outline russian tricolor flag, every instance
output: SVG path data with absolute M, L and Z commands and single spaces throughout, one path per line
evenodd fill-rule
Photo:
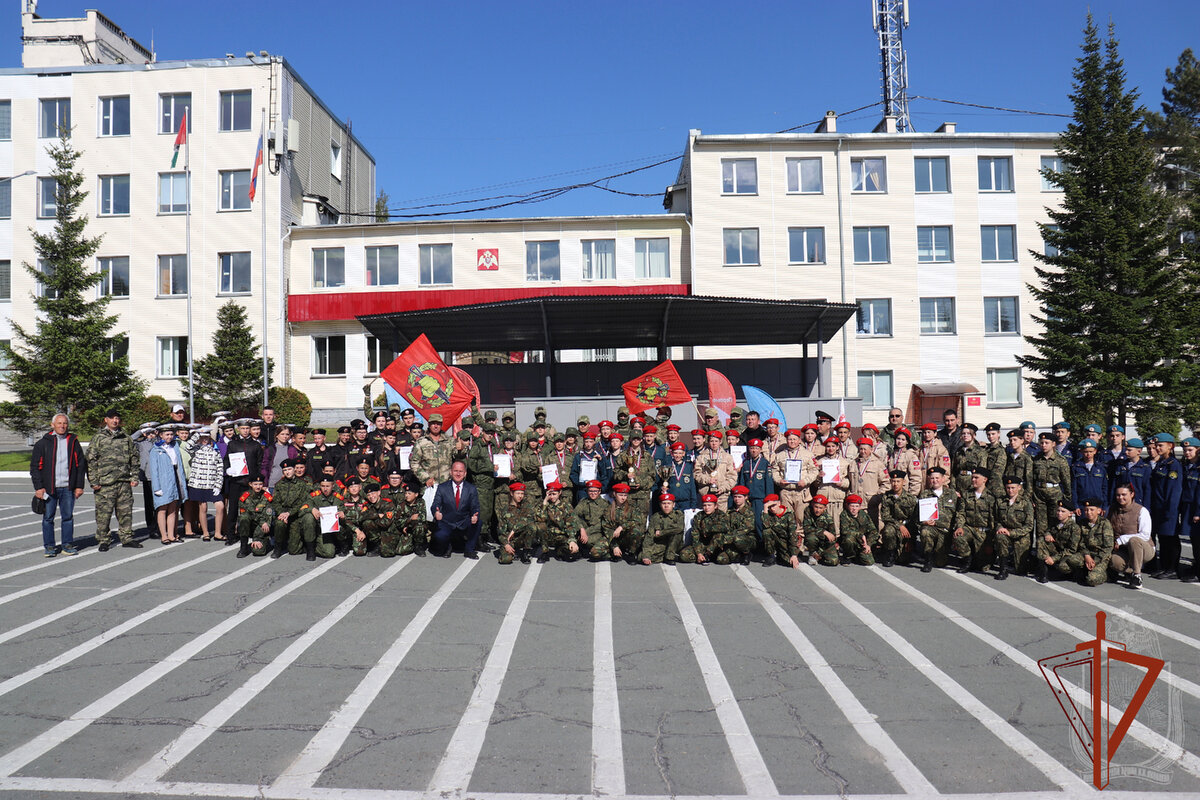
M 248 195 L 250 201 L 254 200 L 256 193 L 258 173 L 263 161 L 263 136 L 260 130 L 260 135 L 258 139 L 256 154 L 249 186 Z

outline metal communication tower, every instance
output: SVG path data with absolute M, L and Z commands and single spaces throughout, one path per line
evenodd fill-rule
M 908 107 L 906 58 L 902 40 L 902 32 L 909 24 L 908 0 L 872 0 L 873 26 L 878 35 L 881 59 L 882 83 L 882 97 L 884 105 L 884 116 L 895 116 L 898 131 L 913 131 Z

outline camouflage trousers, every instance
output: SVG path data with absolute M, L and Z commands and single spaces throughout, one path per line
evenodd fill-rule
M 559 533 L 543 533 L 541 544 L 543 556 L 547 557 L 556 556 L 562 559 L 573 559 L 578 557 L 579 553 L 572 554 L 570 550 L 570 545 L 573 541 L 570 537 Z
M 298 555 L 304 552 L 306 542 L 311 541 L 313 534 L 311 526 L 306 526 L 302 517 L 298 518 L 291 518 L 286 522 L 280 521 L 277 517 L 273 524 L 273 537 L 277 548 L 282 543 L 290 555 Z
M 665 560 L 675 560 L 682 547 L 683 538 L 681 534 L 664 534 L 657 538 L 654 537 L 653 532 L 647 532 L 643 539 L 640 555 L 643 560 L 649 559 L 651 563 L 661 563 Z
M 1026 570 L 1026 558 L 1031 549 L 1029 533 L 1009 536 L 998 533 L 994 536 L 997 560 L 1002 564 L 1012 555 L 1012 569 L 1022 573 Z
M 264 532 L 260 523 L 256 523 L 251 517 L 243 515 L 239 519 L 236 528 L 238 540 L 249 543 L 252 555 L 259 556 L 267 555 L 270 551 L 269 532 Z
M 968 564 L 974 568 L 980 568 L 986 565 L 986 555 L 985 551 L 988 545 L 989 533 L 985 530 L 980 528 L 964 526 L 962 534 L 956 537 L 952 537 L 953 548 L 956 555 L 966 560 Z
M 740 563 L 744 556 L 753 551 L 757 543 L 756 537 L 752 533 L 738 536 L 727 536 L 708 547 L 694 544 L 683 547 L 679 552 L 677 560 L 683 563 L 698 563 L 697 555 L 702 554 L 706 561 L 720 565 L 726 565 L 734 563 Z
M 815 558 L 822 564 L 828 566 L 837 566 L 839 562 L 839 553 L 837 541 L 829 541 L 825 535 L 826 531 L 817 531 L 805 536 L 805 547 L 811 558 Z
M 787 541 L 787 534 L 781 534 L 769 527 L 764 527 L 763 536 L 764 553 L 768 556 L 787 561 L 793 551 L 798 549 L 798 543 L 794 541 Z
M 407 527 L 392 526 L 380 532 L 378 542 L 380 557 L 391 557 L 408 555 L 414 553 L 418 549 L 428 548 L 427 524 L 422 521 Z
M 872 552 L 868 552 L 863 543 L 863 536 L 859 535 L 842 535 L 839 540 L 839 546 L 842 563 L 856 563 L 862 565 L 875 565 L 875 560 Z
M 97 531 L 96 538 L 99 544 L 107 544 L 112 540 L 109 525 L 110 518 L 115 514 L 118 525 L 118 536 L 122 544 L 133 540 L 133 498 L 132 489 L 127 481 L 113 484 L 104 485 L 94 492 Z
M 603 535 L 592 538 L 589 553 L 591 559 L 598 560 L 612 559 L 619 558 L 613 553 L 614 549 L 620 549 L 622 558 L 634 558 L 638 556 L 641 543 L 641 538 L 623 531 L 620 536 Z
M 905 543 L 912 540 L 905 540 L 901 535 L 900 530 L 900 526 L 895 524 L 885 524 L 882 529 L 880 537 L 880 541 L 883 551 L 890 554 L 894 557 L 898 557 L 902 555 L 906 547 Z
M 923 524 L 920 527 L 920 538 L 922 545 L 922 557 L 927 559 L 932 557 L 935 565 L 940 567 L 945 566 L 947 559 L 947 550 L 949 546 L 949 541 L 952 537 L 951 532 L 942 530 L 933 525 Z
M 378 549 L 380 544 L 381 533 L 377 532 L 366 532 L 361 530 L 351 531 L 351 547 L 353 555 L 358 556 L 365 556 L 370 549 Z
M 1107 582 L 1110 559 L 1108 557 L 1094 562 L 1094 566 L 1091 570 L 1087 569 L 1083 553 L 1072 553 L 1058 560 L 1054 566 L 1057 571 L 1064 575 L 1070 575 L 1083 584 L 1090 587 L 1098 586 Z
M 501 533 L 501 539 L 507 539 L 507 543 L 513 547 L 515 554 L 510 554 L 504 548 L 505 541 L 501 541 L 500 548 L 497 553 L 497 560 L 502 564 L 512 564 L 515 558 L 519 557 L 522 551 L 527 551 L 531 552 L 537 548 L 541 540 L 541 535 L 538 530 L 532 527 L 523 527 L 512 532 L 511 539 Z

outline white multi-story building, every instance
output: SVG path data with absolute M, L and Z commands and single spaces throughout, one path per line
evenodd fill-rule
M 287 237 L 292 225 L 374 208 L 375 164 L 370 154 L 284 59 L 264 53 L 203 60 L 161 61 L 97 11 L 78 19 L 40 19 L 28 7 L 23 16 L 23 68 L 0 70 L 0 339 L 12 340 L 12 321 L 31 324 L 37 283 L 20 265 L 39 265 L 29 229 L 48 234 L 54 226 L 55 190 L 48 147 L 55 144 L 60 128 L 69 128 L 72 145 L 82 154 L 76 167 L 86 176 L 88 235 L 104 237 L 93 266 L 105 276 L 100 290 L 114 297 L 109 310 L 118 317 L 119 349 L 128 351 L 133 371 L 149 381 L 149 392 L 175 399 L 184 394 L 179 379 L 186 372 L 188 277 L 184 213 L 190 198 L 192 336 L 196 358 L 209 352 L 219 307 L 230 299 L 245 305 L 256 337 L 276 363 L 275 382 L 288 381 L 285 316 Z M 189 192 L 183 156 L 171 167 L 174 140 L 187 113 L 191 184 Z M 260 134 L 265 127 L 266 144 L 254 202 L 249 201 L 248 186 Z

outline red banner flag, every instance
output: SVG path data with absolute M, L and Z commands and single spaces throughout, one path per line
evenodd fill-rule
M 462 389 L 477 401 L 481 401 L 479 391 L 476 383 L 466 371 L 456 366 L 447 367 Z M 455 421 L 453 430 L 456 435 L 462 428 L 462 417 Z M 471 433 L 475 436 L 479 436 L 482 432 L 479 426 L 474 426 Z M 463 411 L 464 415 L 468 409 L 464 409 Z
M 394 388 L 427 420 L 432 413 L 440 413 L 448 426 L 454 422 L 470 404 L 472 396 L 440 358 L 425 335 L 421 336 L 382 371 L 381 377 Z
M 632 414 L 663 405 L 671 406 L 693 402 L 691 396 L 671 361 L 667 360 L 640 376 L 622 385 L 627 406 Z
M 717 409 L 722 426 L 728 424 L 732 410 L 736 405 L 736 395 L 733 385 L 723 374 L 711 368 L 706 370 L 708 386 L 709 402 L 710 406 Z

